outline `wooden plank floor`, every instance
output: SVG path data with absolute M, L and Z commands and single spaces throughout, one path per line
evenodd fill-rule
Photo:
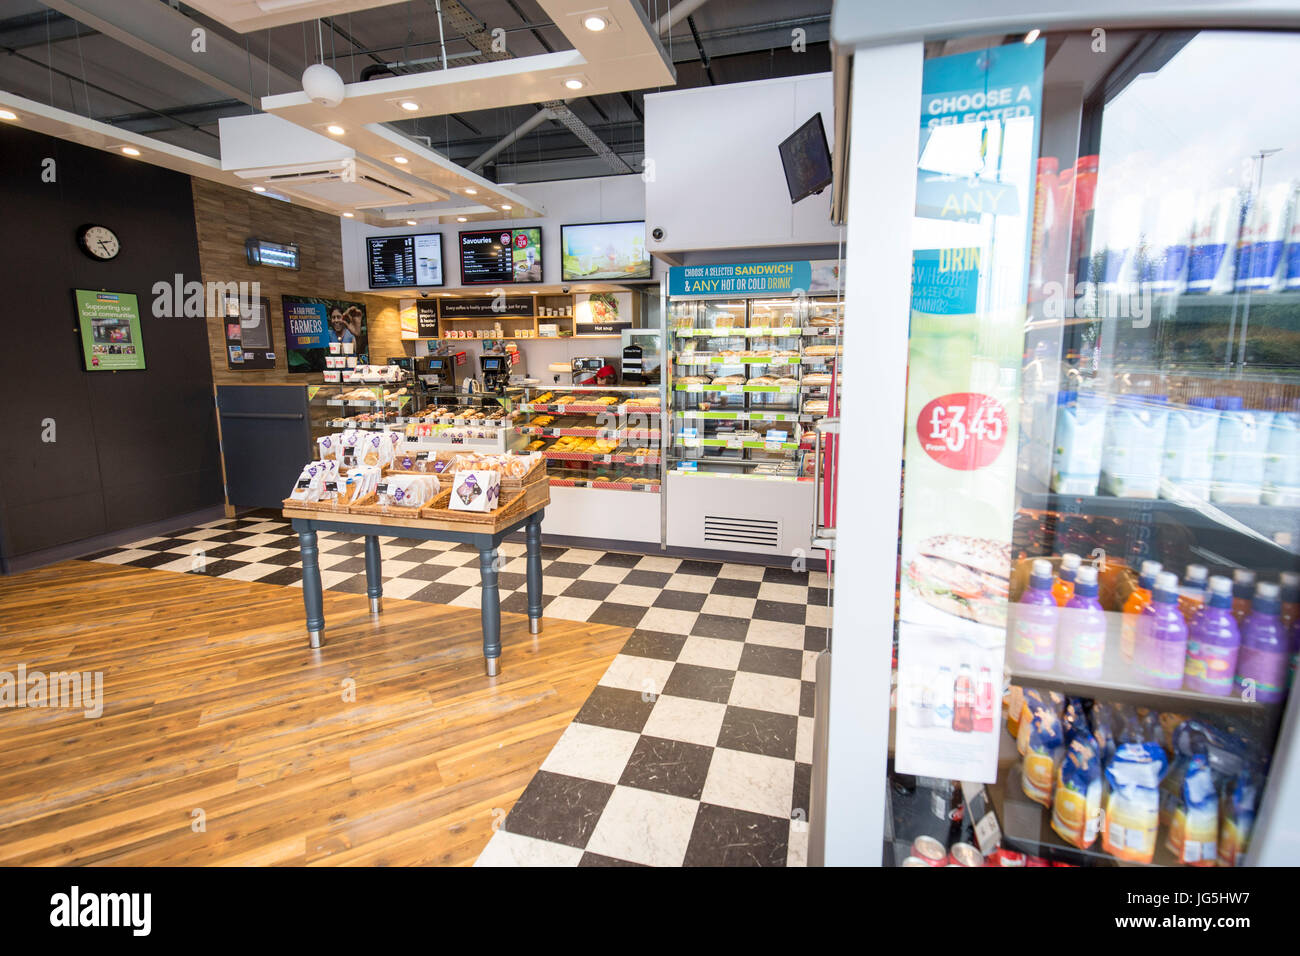
M 307 646 L 300 589 L 73 560 L 0 580 L 0 671 L 103 671 L 104 715 L 88 720 L 79 709 L 0 708 L 0 864 L 196 865 L 467 864 L 474 860 L 631 632 L 624 628 L 547 619 L 534 639 L 522 615 L 502 614 L 502 675 L 492 680 L 483 673 L 478 611 L 388 598 L 379 624 L 370 618 L 366 596 L 325 592 L 326 646 L 314 652 Z M 355 701 L 343 700 L 349 682 L 355 682 Z M 195 832 L 198 810 L 207 828 Z

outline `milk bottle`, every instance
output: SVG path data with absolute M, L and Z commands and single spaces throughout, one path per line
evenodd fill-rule
M 1168 418 L 1167 395 L 1125 395 L 1117 398 L 1107 417 L 1101 468 L 1101 486 L 1103 490 L 1118 497 L 1154 499 L 1158 496 Z
M 1170 498 L 1189 497 L 1202 501 L 1209 501 L 1213 468 L 1213 458 L 1219 418 L 1213 397 L 1190 398 L 1185 405 L 1172 407 L 1168 415 L 1162 471 L 1161 497 Z
M 1214 455 L 1211 500 L 1218 504 L 1260 504 L 1262 493 L 1266 452 L 1270 437 L 1273 413 L 1257 409 L 1247 409 L 1241 396 L 1222 396 L 1216 401 L 1220 412 Z

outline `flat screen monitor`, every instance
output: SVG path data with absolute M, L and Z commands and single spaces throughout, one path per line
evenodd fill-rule
M 444 286 L 441 233 L 398 236 L 375 236 L 366 238 L 369 287 L 373 289 Z
M 792 203 L 796 203 L 806 197 L 823 191 L 832 181 L 831 159 L 821 115 L 816 113 L 778 146 Z
M 513 284 L 540 283 L 542 279 L 541 227 L 522 227 L 459 233 L 462 284 Z
M 247 263 L 252 266 L 267 266 L 298 270 L 299 266 L 300 249 L 296 243 L 282 243 L 254 238 L 248 238 L 245 243 Z
M 562 281 L 651 279 L 651 261 L 645 246 L 645 220 L 638 221 L 561 225 Z

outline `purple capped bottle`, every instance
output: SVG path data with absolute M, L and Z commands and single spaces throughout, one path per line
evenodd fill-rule
M 1242 634 L 1235 687 L 1245 697 L 1261 703 L 1278 703 L 1284 699 L 1291 655 L 1290 641 L 1282 626 L 1280 614 L 1280 596 L 1278 584 L 1261 581 L 1257 586 L 1251 612 L 1247 615 Z
M 1208 602 L 1197 614 L 1189 628 L 1184 688 L 1221 697 L 1232 693 L 1241 640 L 1236 620 L 1232 612 L 1233 584 L 1229 577 L 1215 576 L 1210 578 Z
M 1052 669 L 1056 654 L 1058 608 L 1052 592 L 1053 582 L 1052 565 L 1047 559 L 1036 559 L 1032 562 L 1029 584 L 1021 596 L 1019 602 L 1011 608 L 1011 652 L 1013 664 L 1019 669 L 1043 671 Z
M 1151 603 L 1140 613 L 1135 660 L 1137 679 L 1148 686 L 1165 689 L 1180 689 L 1183 683 L 1188 636 L 1187 625 L 1178 606 L 1178 575 L 1163 570 L 1157 575 Z
M 1095 566 L 1081 566 L 1077 572 L 1073 595 L 1061 611 L 1061 619 L 1057 661 L 1058 670 L 1078 678 L 1099 679 L 1102 674 L 1106 637 L 1106 615 L 1098 599 L 1098 574 Z

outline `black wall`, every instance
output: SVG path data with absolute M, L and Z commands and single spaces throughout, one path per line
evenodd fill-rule
M 203 317 L 153 317 L 153 285 L 181 273 L 185 281 L 201 279 L 191 188 L 188 176 L 0 123 L 0 299 L 4 312 L 0 364 L 0 557 L 8 559 L 210 507 L 223 501 L 207 337 Z M 138 296 L 146 371 L 84 371 L 73 295 L 74 288 L 133 293 Z M 77 247 L 76 230 L 87 222 L 105 225 L 118 234 L 123 250 L 113 262 L 93 262 Z M 42 182 L 42 163 L 48 158 L 56 160 L 56 182 Z M 43 420 L 55 419 L 57 441 L 42 442 Z

